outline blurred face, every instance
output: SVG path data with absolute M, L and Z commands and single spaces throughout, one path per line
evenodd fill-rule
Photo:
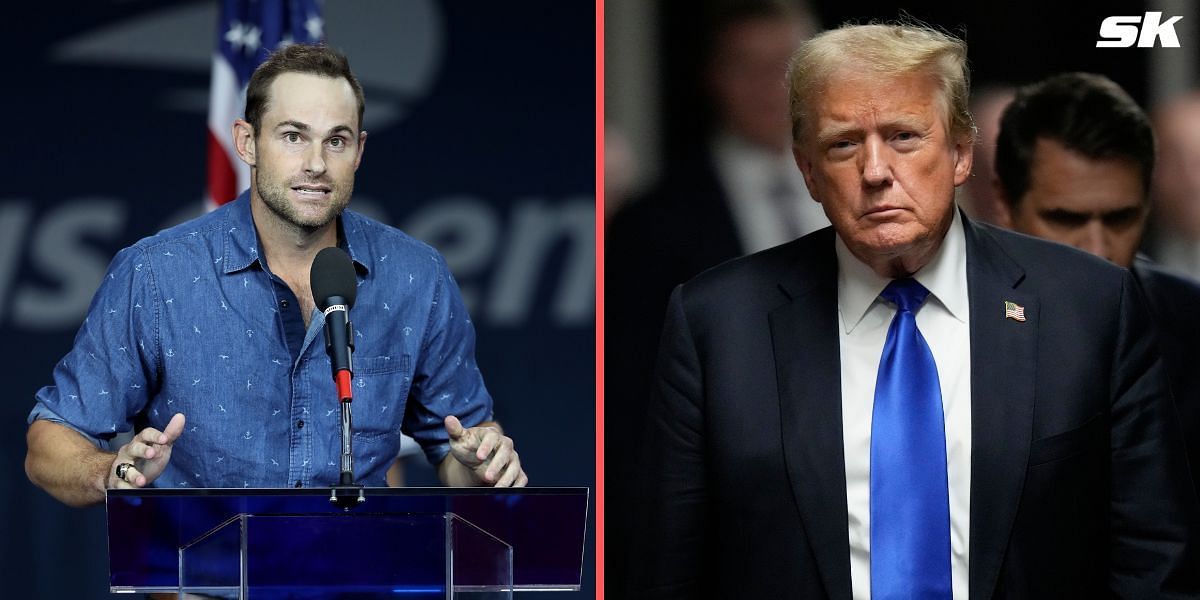
M 1029 188 L 1014 208 L 1004 203 L 1011 215 L 1011 225 L 1017 231 L 1077 247 L 1125 267 L 1131 265 L 1144 228 L 1147 212 L 1141 170 L 1136 162 L 1126 159 L 1092 159 L 1065 147 L 1057 141 L 1042 138 L 1037 141 L 1032 159 Z
M 922 73 L 883 77 L 873 74 L 856 75 L 851 67 L 833 75 L 822 92 L 814 95 L 812 126 L 805 141 L 793 149 L 813 198 L 820 202 L 837 233 L 856 257 L 884 277 L 900 277 L 916 272 L 934 256 L 953 218 L 955 186 L 962 184 L 970 173 L 972 150 L 969 140 L 953 141 L 947 133 L 946 116 L 935 79 Z
M 1159 143 L 1160 157 L 1154 173 L 1154 199 L 1158 222 L 1167 229 L 1176 231 L 1191 239 L 1200 239 L 1200 99 L 1192 98 L 1170 107 L 1156 119 L 1155 128 Z
M 349 203 L 366 133 L 358 133 L 357 105 L 351 85 L 343 79 L 300 73 L 282 73 L 271 83 L 268 108 L 262 118 L 261 131 L 254 132 L 255 164 L 255 193 L 272 213 L 284 222 L 301 229 L 317 230 L 331 223 Z
M 799 22 L 786 19 L 759 18 L 737 22 L 726 29 L 718 36 L 716 54 L 708 74 L 722 127 L 754 144 L 784 153 L 790 144 L 790 119 L 785 79 L 788 60 L 803 38 L 804 32 Z

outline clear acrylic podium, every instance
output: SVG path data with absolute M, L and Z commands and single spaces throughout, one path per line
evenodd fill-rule
M 588 488 L 528 488 L 516 490 L 429 488 L 367 488 L 364 502 L 347 511 L 329 503 L 329 489 L 274 489 L 110 490 L 107 499 L 110 566 L 110 591 L 183 594 L 204 598 L 511 598 L 514 590 L 579 590 L 588 502 Z

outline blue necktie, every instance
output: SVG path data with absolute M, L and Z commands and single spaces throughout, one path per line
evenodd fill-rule
M 872 600 L 919 599 L 951 599 L 950 530 L 944 421 L 938 374 L 931 350 L 917 327 L 914 314 L 930 292 L 911 278 L 893 280 L 880 295 L 898 307 L 887 334 L 879 367 L 874 399 L 871 439 L 870 490 L 870 567 Z

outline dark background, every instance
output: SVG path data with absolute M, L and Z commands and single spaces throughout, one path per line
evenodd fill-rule
M 443 252 L 462 287 L 477 328 L 479 364 L 496 402 L 496 416 L 515 440 L 533 485 L 590 486 L 594 483 L 594 5 L 580 2 L 465 3 L 448 0 L 327 2 L 325 10 L 327 40 L 347 53 L 365 89 L 369 141 L 351 206 L 431 242 Z M 49 382 L 52 365 L 68 350 L 106 265 L 116 250 L 202 209 L 207 103 L 217 15 L 216 2 L 117 0 L 45 5 L 14 3 L 6 7 L 0 45 L 7 59 L 2 99 L 8 134 L 0 152 L 5 174 L 0 199 L 0 333 L 4 341 L 3 375 L 8 391 L 0 405 L 0 480 L 7 482 L 0 500 L 0 567 L 7 576 L 2 597 L 27 598 L 108 598 L 106 537 L 103 508 L 68 509 L 28 482 L 23 471 L 25 422 L 36 390 Z M 437 478 L 421 459 L 409 462 L 410 484 L 433 484 Z M 593 593 L 594 565 L 589 534 L 583 592 L 565 597 L 589 597 Z
M 1111 15 L 1142 15 L 1147 8 L 1145 2 L 1106 0 L 1084 3 L 1023 0 L 976 2 L 953 2 L 922 0 L 896 3 L 871 0 L 813 1 L 809 4 L 824 30 L 846 22 L 866 23 L 872 20 L 896 20 L 904 14 L 941 28 L 967 41 L 973 88 L 993 84 L 1027 84 L 1057 72 L 1081 70 L 1105 74 L 1121 85 L 1139 102 L 1147 101 L 1147 71 L 1152 54 L 1177 50 L 1095 48 L 1101 20 Z M 729 3 L 715 0 L 700 3 L 686 0 L 664 0 L 659 3 L 660 36 L 656 50 L 661 56 L 663 150 L 666 155 L 678 154 L 706 138 L 710 126 L 706 104 L 695 100 L 704 97 L 697 58 L 704 53 L 707 7 Z

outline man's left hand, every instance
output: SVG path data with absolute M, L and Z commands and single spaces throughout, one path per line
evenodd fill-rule
M 504 435 L 495 423 L 485 423 L 477 427 L 465 428 L 455 416 L 446 416 L 444 425 L 449 437 L 452 457 L 466 469 L 474 480 L 474 485 L 498 487 L 524 487 L 528 482 L 528 478 L 522 468 L 512 439 Z

